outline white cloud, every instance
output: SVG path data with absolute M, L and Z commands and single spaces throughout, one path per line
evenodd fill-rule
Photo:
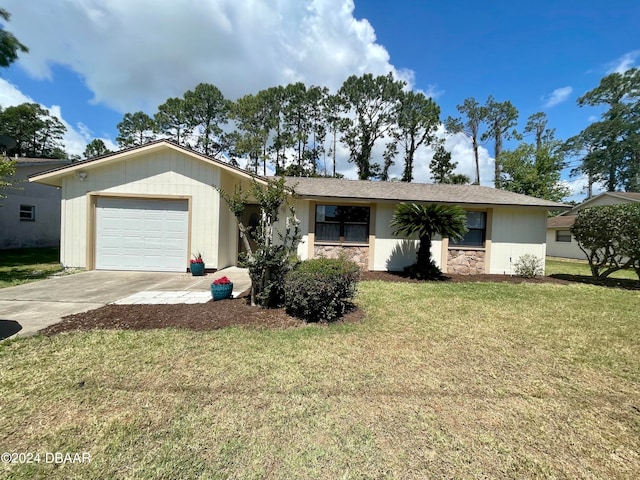
M 550 108 L 566 101 L 569 97 L 573 91 L 573 88 L 570 86 L 555 89 L 547 98 L 543 98 L 544 102 L 543 108 Z
M 86 144 L 94 138 L 93 132 L 85 125 L 79 124 L 74 127 L 64 120 L 60 106 L 56 105 L 49 106 L 41 104 L 41 106 L 49 111 L 51 115 L 55 116 L 64 124 L 67 129 L 63 139 L 64 146 L 67 153 L 81 155 L 86 147 Z M 37 103 L 30 97 L 22 93 L 16 86 L 4 79 L 0 78 L 0 104 L 4 108 L 18 105 L 24 103 Z M 117 146 L 109 139 L 102 138 L 109 149 L 117 150 Z
M 638 66 L 637 60 L 640 58 L 640 50 L 635 50 L 626 53 L 619 58 L 613 62 L 611 62 L 607 71 L 607 74 L 616 73 L 623 73 L 631 68 Z
M 19 63 L 32 77 L 56 81 L 53 66 L 61 65 L 77 73 L 94 96 L 93 101 L 123 113 L 143 110 L 151 114 L 167 98 L 181 95 L 201 82 L 211 83 L 219 87 L 225 96 L 231 99 L 272 86 L 297 81 L 337 89 L 348 76 L 366 73 L 385 74 L 389 72 L 413 85 L 414 73 L 410 70 L 400 70 L 391 65 L 388 51 L 377 43 L 374 30 L 367 20 L 354 18 L 354 0 L 280 0 L 276 2 L 257 2 L 253 0 L 75 0 L 39 1 L 5 0 L 3 7 L 12 13 L 10 29 L 31 51 L 20 57 Z M 456 171 L 475 179 L 474 159 L 470 140 L 464 135 L 447 136 L 446 145 L 458 167 Z M 67 125 L 69 131 L 65 140 L 69 153 L 80 153 L 94 136 L 87 125 Z M 433 154 L 431 148 L 423 148 L 418 153 L 415 163 L 415 181 L 431 182 L 429 164 Z M 493 162 L 486 149 L 480 148 L 481 184 L 493 184 Z M 338 142 L 338 171 L 350 178 L 357 178 L 356 165 L 349 163 L 347 150 Z M 402 158 L 399 154 L 390 172 L 392 177 L 402 177 Z M 381 161 L 385 145 L 381 142 L 374 148 L 373 161 Z M 438 97 L 443 93 L 435 86 L 429 85 L 424 92 L 428 97 Z M 110 140 L 103 138 L 109 148 L 116 147 Z M 61 108 L 51 106 L 52 110 L 61 116 Z M 331 159 L 327 157 L 327 169 L 332 170 Z M 0 83 L 0 96 L 5 88 Z
M 574 201 L 578 203 L 582 202 L 587 198 L 588 180 L 587 175 L 583 174 L 570 180 L 563 180 L 562 183 L 569 188 L 570 192 L 569 196 L 565 198 L 566 202 Z M 592 186 L 592 193 L 594 196 L 606 190 L 603 185 L 597 183 Z
M 94 100 L 122 112 L 141 110 L 151 112 L 169 97 L 181 95 L 201 82 L 211 83 L 219 87 L 226 97 L 232 99 L 270 86 L 298 81 L 337 89 L 349 75 L 362 73 L 385 74 L 391 71 L 399 78 L 413 82 L 413 72 L 394 68 L 384 47 L 376 43 L 375 33 L 368 21 L 354 18 L 354 0 L 281 0 L 277 2 L 257 2 L 253 0 L 135 0 L 72 0 L 40 1 L 8 0 L 2 5 L 12 13 L 11 28 L 18 38 L 30 48 L 30 54 L 21 56 L 20 63 L 35 78 L 52 79 L 52 64 L 64 65 L 79 74 L 94 95 Z

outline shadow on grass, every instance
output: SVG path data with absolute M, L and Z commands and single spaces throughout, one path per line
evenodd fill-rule
M 581 283 L 611 288 L 617 288 L 629 290 L 640 290 L 640 280 L 613 278 L 608 278 L 601 280 L 597 280 L 591 276 L 585 275 L 557 274 L 551 274 L 549 277 L 571 282 Z
M 2 250 L 0 257 L 0 284 L 5 286 L 24 283 L 30 281 L 44 279 L 57 271 L 62 270 L 59 261 L 59 248 L 25 248 L 23 249 Z
M 59 262 L 60 254 L 59 248 L 50 247 L 52 248 L 32 248 L 10 249 L 2 250 L 0 257 L 0 268 L 5 267 L 15 267 L 32 264 L 56 263 Z
M 28 281 L 45 279 L 52 275 L 56 270 L 47 269 L 45 270 L 39 270 L 37 269 L 33 270 L 25 268 L 12 268 L 4 271 L 0 271 L 0 283 L 6 282 L 7 283 L 14 283 L 19 284 Z
M 0 319 L 0 340 L 5 339 L 17 333 L 22 330 L 22 326 L 19 322 L 11 320 L 4 320 Z

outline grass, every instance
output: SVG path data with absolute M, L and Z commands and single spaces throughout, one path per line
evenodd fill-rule
M 640 281 L 635 271 L 630 269 L 616 271 L 603 280 L 595 280 L 592 275 L 587 261 L 571 259 L 557 258 L 546 258 L 546 275 L 552 277 L 563 280 L 606 287 L 622 288 L 633 290 L 640 290 Z
M 349 478 L 634 478 L 640 468 L 640 303 L 638 292 L 582 285 L 463 283 L 414 284 L 362 282 L 358 300 L 369 316 L 362 324 L 305 327 L 291 330 L 228 329 L 205 333 L 176 330 L 146 331 L 100 331 L 18 339 L 0 345 L 0 451 L 90 453 L 92 463 L 56 466 L 51 464 L 0 465 L 4 478 Z
M 547 257 L 545 273 L 548 276 L 563 274 L 567 275 L 584 276 L 591 276 L 591 273 L 588 262 L 583 260 L 553 257 Z M 611 278 L 626 279 L 636 280 L 639 278 L 633 270 L 628 269 L 626 270 L 620 270 L 610 275 Z
M 59 248 L 26 248 L 24 249 L 2 250 L 0 254 L 0 288 L 8 287 L 46 278 L 51 275 L 62 270 L 62 267 L 59 260 Z

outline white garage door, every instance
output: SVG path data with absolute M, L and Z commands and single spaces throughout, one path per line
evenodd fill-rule
M 96 269 L 164 271 L 185 272 L 188 260 L 187 246 L 188 230 L 188 204 L 186 200 L 159 200 L 112 198 L 99 198 L 97 202 L 96 221 L 97 225 L 96 240 Z

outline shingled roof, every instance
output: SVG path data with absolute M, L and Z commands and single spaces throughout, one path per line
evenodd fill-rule
M 370 181 L 328 178 L 286 177 L 286 184 L 302 197 L 355 199 L 362 200 L 382 200 L 408 202 L 421 202 L 455 204 L 470 204 L 543 207 L 551 209 L 565 209 L 570 207 L 563 204 L 511 192 L 483 186 L 471 185 L 429 184 L 417 183 Z
M 547 228 L 569 228 L 574 224 L 576 217 L 575 215 L 561 215 L 553 217 L 547 219 Z

